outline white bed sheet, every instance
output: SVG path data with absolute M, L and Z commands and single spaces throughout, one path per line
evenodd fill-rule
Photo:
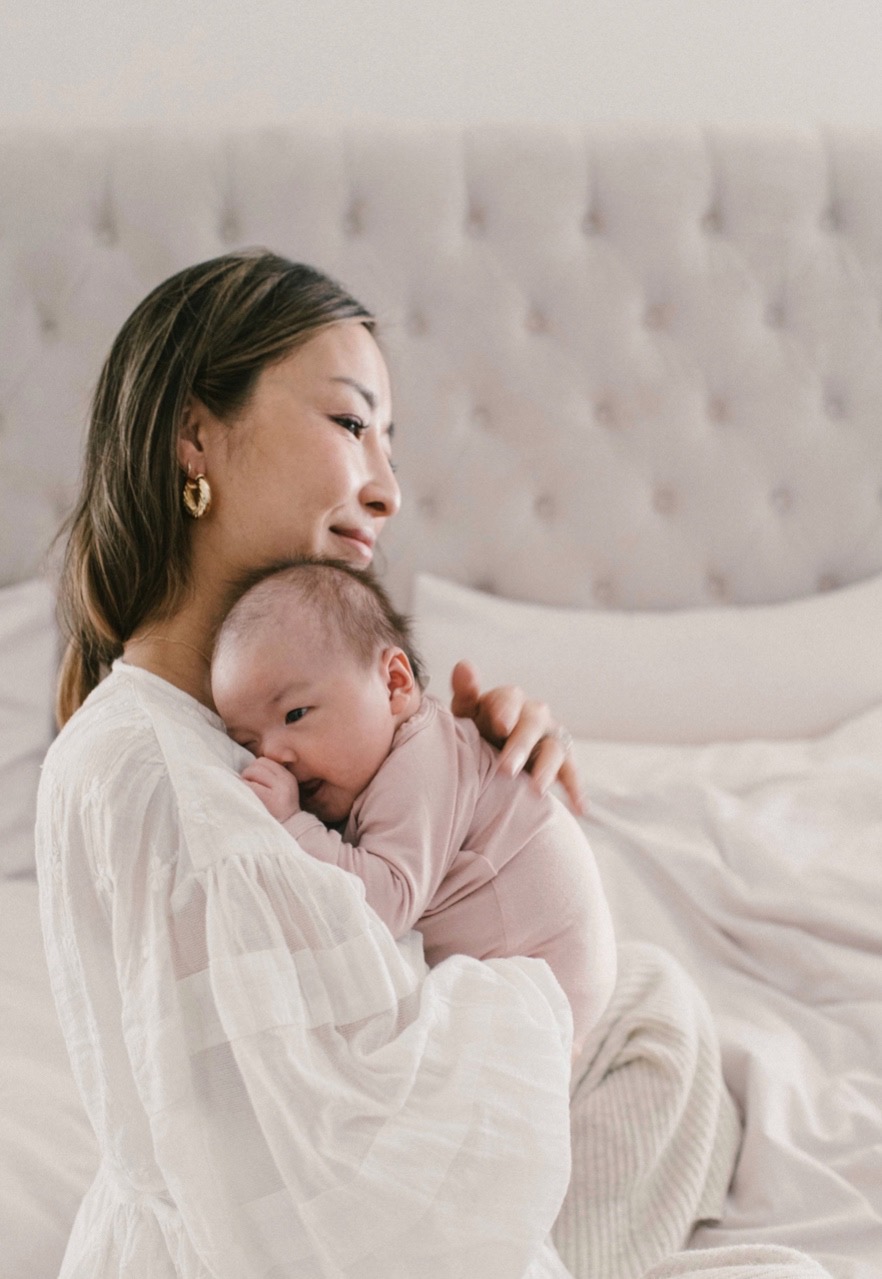
M 699 1231 L 697 1246 L 764 1241 L 798 1247 L 824 1264 L 837 1279 L 877 1279 L 882 1273 L 882 711 L 880 706 L 814 741 L 731 743 L 710 747 L 662 747 L 578 742 L 577 751 L 593 808 L 588 828 L 621 937 L 653 939 L 678 955 L 706 992 L 721 1029 L 726 1077 L 746 1119 L 743 1147 L 723 1222 Z

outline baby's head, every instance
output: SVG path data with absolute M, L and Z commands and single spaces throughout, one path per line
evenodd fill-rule
M 298 780 L 301 806 L 328 823 L 342 821 L 387 756 L 396 727 L 419 708 L 423 683 L 422 666 L 412 644 L 409 621 L 396 611 L 373 575 L 339 561 L 302 559 L 255 574 L 244 586 L 217 633 L 212 663 L 212 694 L 230 736 L 257 755 L 267 756 L 286 766 Z

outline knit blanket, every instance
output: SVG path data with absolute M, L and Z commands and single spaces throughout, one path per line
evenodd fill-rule
M 571 1108 L 573 1167 L 569 1189 L 554 1230 L 554 1244 L 574 1279 L 680 1279 L 830 1279 L 828 1272 L 805 1255 L 778 1245 L 731 1245 L 696 1251 L 684 1250 L 697 1223 L 721 1219 L 740 1141 L 740 1117 L 723 1081 L 717 1035 L 706 1001 L 680 965 L 661 948 L 631 942 L 620 947 L 619 978 L 613 1000 L 574 1067 Z

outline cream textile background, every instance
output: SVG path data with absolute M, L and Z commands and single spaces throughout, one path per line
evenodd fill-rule
M 878 70 L 882 62 L 882 9 L 876 0 L 431 0 L 262 0 L 255 6 L 236 0 L 86 0 L 74 5 L 54 0 L 0 0 L 0 124 L 54 125 L 189 122 L 218 126 L 288 120 L 302 114 L 342 120 L 385 118 L 451 123 L 526 121 L 545 124 L 635 120 L 676 123 L 823 122 L 829 124 L 882 123 Z

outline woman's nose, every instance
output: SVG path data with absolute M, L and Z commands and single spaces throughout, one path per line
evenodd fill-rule
M 363 506 L 370 509 L 373 514 L 387 518 L 397 513 L 401 504 L 401 495 L 399 486 L 388 458 L 384 453 L 374 462 L 371 475 L 363 487 L 361 493 L 361 501 Z
M 386 449 L 388 445 L 383 443 L 379 436 L 370 431 L 372 437 L 364 454 L 369 464 L 368 475 L 360 493 L 361 504 L 366 507 L 374 514 L 387 518 L 397 513 L 401 502 L 401 493 Z

